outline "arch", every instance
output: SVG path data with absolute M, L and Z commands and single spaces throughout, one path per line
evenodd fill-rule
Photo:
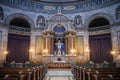
M 98 18 L 103 18 L 109 21 L 109 24 L 113 24 L 115 22 L 112 16 L 106 13 L 99 13 L 94 15 L 93 15 L 88 18 L 85 22 L 84 26 L 87 28 L 88 28 L 90 23 L 94 20 Z
M 94 20 L 90 22 L 89 27 L 89 28 L 102 26 L 109 25 L 109 21 L 104 18 L 98 18 L 94 19 Z
M 68 17 L 62 14 L 57 13 L 57 14 L 54 15 L 48 18 L 50 19 L 47 20 L 47 24 L 50 24 L 48 25 L 50 30 L 53 30 L 55 26 L 59 24 L 65 27 L 66 31 L 68 28 L 70 27 L 68 27 L 72 20 L 73 19 L 71 19 Z
M 59 34 L 60 33 L 64 33 L 66 31 L 65 27 L 60 24 L 59 24 L 55 26 L 53 30 L 54 32 Z
M 54 21 L 58 20 L 62 20 L 65 21 L 70 20 L 68 17 L 62 14 L 57 14 L 49 18 L 49 20 Z
M 25 20 L 29 23 L 31 28 L 34 28 L 35 27 L 34 23 L 31 18 L 26 15 L 19 13 L 16 13 L 12 14 L 8 16 L 7 17 L 4 22 L 4 23 L 9 24 L 10 24 L 11 21 L 16 18 L 21 18 Z
M 29 22 L 22 18 L 13 18 L 10 23 L 10 25 L 22 27 L 26 28 L 30 28 L 30 26 Z

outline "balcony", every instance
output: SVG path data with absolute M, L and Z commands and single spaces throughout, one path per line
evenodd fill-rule
M 29 35 L 30 35 L 31 31 L 31 29 L 29 28 L 24 28 L 16 26 L 9 26 L 9 33 L 16 34 Z
M 110 33 L 110 25 L 107 25 L 103 26 L 96 27 L 90 28 L 88 28 L 89 34 L 89 35 L 93 35 L 102 34 Z

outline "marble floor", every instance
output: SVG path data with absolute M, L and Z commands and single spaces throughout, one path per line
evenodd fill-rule
M 71 73 L 71 69 L 49 69 L 46 75 L 46 76 L 45 80 L 73 80 L 73 74 Z

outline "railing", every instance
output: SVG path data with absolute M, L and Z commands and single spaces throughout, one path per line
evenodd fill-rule
M 14 26 L 9 26 L 9 33 L 20 34 L 26 35 L 30 35 L 31 31 L 31 29 L 29 28 L 25 28 Z
M 110 25 L 104 25 L 106 26 L 101 26 L 97 27 L 89 28 L 88 29 L 89 32 L 98 31 L 110 29 Z
M 104 26 L 94 27 L 92 28 L 88 28 L 89 34 L 90 35 L 94 35 L 101 34 L 110 33 L 110 25 L 106 25 Z

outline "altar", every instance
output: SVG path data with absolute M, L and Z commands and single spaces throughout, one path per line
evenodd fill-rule
M 45 55 L 43 56 L 44 58 L 45 63 L 46 62 L 59 63 L 69 63 L 77 61 L 76 60 L 76 56 L 74 55 L 67 55 L 61 56 L 63 55 L 59 56 L 49 55 Z

